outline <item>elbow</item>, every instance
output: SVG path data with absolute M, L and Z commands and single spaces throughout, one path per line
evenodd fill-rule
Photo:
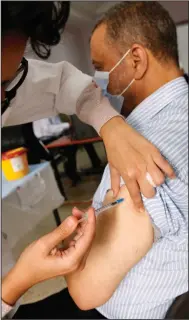
M 75 303 L 80 310 L 84 311 L 88 311 L 92 309 L 95 309 L 97 306 L 92 303 L 91 302 L 84 299 L 82 300 L 80 299 L 76 300 L 78 299 L 74 300 Z
M 83 289 L 82 292 L 75 292 L 71 290 L 69 290 L 69 292 L 71 296 L 78 308 L 84 311 L 88 311 L 89 310 L 94 309 L 104 304 L 109 300 L 111 296 L 103 294 L 101 293 L 99 296 L 99 292 L 95 294 L 94 292 L 85 292 Z
M 75 303 L 79 309 L 84 311 L 88 311 L 92 309 L 94 309 L 101 306 L 102 305 L 106 302 L 108 301 L 101 300 L 100 302 L 99 300 L 97 301 L 92 300 L 92 296 L 91 299 L 88 297 L 82 297 L 84 298 L 79 297 L 78 299 L 73 299 Z M 94 297 L 93 298 L 94 300 Z

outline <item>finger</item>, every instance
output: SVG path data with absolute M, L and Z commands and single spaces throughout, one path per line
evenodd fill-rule
M 55 248 L 51 250 L 50 254 L 52 255 L 56 255 L 57 251 L 57 248 Z
M 91 247 L 90 249 L 89 247 L 89 249 L 86 253 L 81 261 L 80 268 L 80 270 L 83 270 L 86 264 L 87 259 L 90 252 Z
M 116 169 L 110 165 L 110 169 L 111 183 L 111 188 L 113 191 L 114 197 L 116 197 L 119 191 L 120 187 L 120 175 L 118 171 L 116 170 L 118 169 Z
M 59 257 L 63 254 L 61 254 L 62 250 L 61 249 L 57 249 L 56 253 L 52 255 L 51 253 L 50 256 Z
M 88 218 L 87 213 L 82 211 L 75 207 L 74 207 L 72 211 L 73 216 L 77 217 L 79 225 L 82 226 L 84 226 L 86 222 L 86 221 Z
M 80 222 L 79 226 L 82 233 L 83 233 L 87 224 L 88 217 L 88 215 L 86 220 L 86 218 L 81 222 Z
M 89 249 L 92 243 L 95 233 L 95 228 L 96 222 L 95 213 L 93 208 L 91 208 L 87 211 L 88 217 L 87 223 L 85 226 L 84 231 L 80 238 L 77 241 L 75 245 L 75 250 L 76 251 L 72 252 L 72 259 L 77 260 L 83 258 L 83 257 Z
M 84 213 L 84 212 L 76 207 L 75 206 L 72 210 L 73 217 L 74 215 L 78 220 L 81 219 Z
M 129 212 L 138 212 L 136 213 L 140 214 L 145 212 L 145 208 L 141 209 L 138 209 L 134 203 L 132 199 L 126 186 L 127 185 L 122 185 L 119 192 L 118 196 L 119 198 L 123 198 L 124 200 L 119 206 L 123 208 L 119 210 L 125 210 Z
M 69 244 L 69 247 L 75 245 L 76 241 L 82 236 L 84 231 L 83 231 L 81 227 L 79 227 L 78 229 L 77 227 L 76 234 L 73 239 Z
M 143 204 L 141 195 L 139 186 L 136 180 L 132 180 L 127 178 L 126 185 L 131 198 L 135 207 L 140 210 L 142 211 L 144 210 L 144 206 Z
M 108 192 L 106 192 L 105 197 L 103 201 L 103 205 L 105 205 L 109 203 L 110 203 L 115 200 L 113 190 L 108 190 Z
M 61 257 L 62 255 L 61 249 L 60 251 L 59 249 L 56 253 L 56 257 Z
M 75 230 L 77 228 L 78 222 L 77 218 L 72 216 L 70 216 L 64 220 L 59 227 L 58 227 L 54 230 L 48 234 L 44 236 L 39 240 L 44 243 L 46 250 L 49 252 L 66 238 L 72 234 Z
M 75 246 L 76 241 L 72 240 L 69 244 L 68 248 L 69 247 Z
M 122 185 L 119 191 L 118 198 L 123 198 L 127 200 L 128 201 L 132 200 L 129 193 L 127 186 L 125 185 L 126 184 Z
M 83 221 L 87 220 L 87 215 L 86 211 L 88 210 L 83 211 L 75 207 L 74 207 L 72 211 L 73 216 L 77 218 L 79 223 L 81 223 L 81 221 Z
M 155 185 L 158 186 L 162 185 L 164 183 L 165 177 L 161 170 L 152 162 L 150 165 L 149 164 L 147 170 L 151 177 Z
M 76 234 L 83 232 L 82 231 L 82 226 L 83 225 L 79 224 L 76 230 Z
M 67 274 L 71 272 L 80 265 L 81 262 L 89 250 L 91 246 L 95 233 L 95 226 L 96 222 L 94 209 L 90 208 L 87 212 L 88 214 L 88 218 L 83 235 L 80 237 L 78 241 L 72 243 L 70 247 L 68 249 L 64 250 L 64 254 L 62 255 L 61 259 L 52 259 L 56 257 L 49 256 L 47 262 L 48 260 L 48 267 L 49 269 L 50 267 L 54 274 L 58 275 L 59 274 Z
M 151 198 L 155 196 L 156 192 L 155 188 L 149 183 L 145 176 L 142 177 L 144 178 L 139 179 L 138 182 L 140 189 L 141 193 L 147 198 Z
M 78 231 L 76 235 L 73 240 L 77 241 L 83 234 L 83 232 L 82 231 Z
M 176 176 L 172 167 L 171 166 L 163 156 L 159 153 L 157 153 L 154 157 L 153 155 L 153 160 L 158 166 L 168 177 L 172 179 L 176 178 Z
M 96 222 L 94 209 L 92 208 L 91 208 L 87 211 L 88 215 L 88 220 L 83 235 L 79 238 L 80 239 L 71 245 L 68 249 L 63 251 L 61 255 L 61 257 L 55 256 L 57 257 L 50 256 L 48 257 L 46 265 L 49 271 L 50 269 L 52 273 L 55 276 L 68 274 L 76 269 L 81 266 L 83 259 L 86 260 L 87 254 L 90 250 L 95 233 L 95 226 Z

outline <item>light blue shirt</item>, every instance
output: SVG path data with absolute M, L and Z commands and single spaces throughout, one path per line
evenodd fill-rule
M 153 222 L 160 230 L 161 237 L 147 254 L 125 277 L 109 301 L 105 304 L 98 308 L 99 312 L 109 319 L 163 319 L 168 309 L 171 305 L 176 297 L 188 290 L 188 85 L 183 77 L 179 77 L 163 86 L 143 101 L 127 118 L 127 122 L 155 145 L 174 168 L 177 176 L 175 180 L 166 179 L 165 183 L 156 189 L 156 194 L 154 198 L 150 199 L 143 198 L 145 206 Z M 96 209 L 101 206 L 107 189 L 110 189 L 110 175 L 109 168 L 107 165 L 102 180 L 95 194 L 93 204 Z

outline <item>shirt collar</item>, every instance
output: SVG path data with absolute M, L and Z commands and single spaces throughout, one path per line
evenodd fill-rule
M 179 77 L 169 82 L 161 87 L 152 94 L 149 96 L 138 105 L 127 118 L 127 122 L 132 126 L 134 127 L 144 125 L 144 124 L 149 122 L 149 120 L 153 117 L 176 98 L 181 95 L 188 93 L 188 85 L 185 80 L 184 77 Z

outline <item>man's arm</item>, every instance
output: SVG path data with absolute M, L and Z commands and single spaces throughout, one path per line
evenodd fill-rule
M 72 297 L 79 308 L 87 310 L 100 306 L 109 300 L 120 283 L 132 267 L 133 267 L 145 256 L 152 246 L 153 242 L 153 227 L 149 216 L 147 212 L 141 213 L 134 208 L 132 201 L 125 186 L 123 186 L 120 191 L 118 197 L 124 197 L 125 201 L 114 209 L 110 210 L 99 215 L 97 219 L 96 234 L 91 250 L 87 259 L 85 267 L 82 271 L 71 274 L 66 277 L 69 291 Z M 113 197 L 109 194 L 106 198 L 106 202 L 111 202 Z

